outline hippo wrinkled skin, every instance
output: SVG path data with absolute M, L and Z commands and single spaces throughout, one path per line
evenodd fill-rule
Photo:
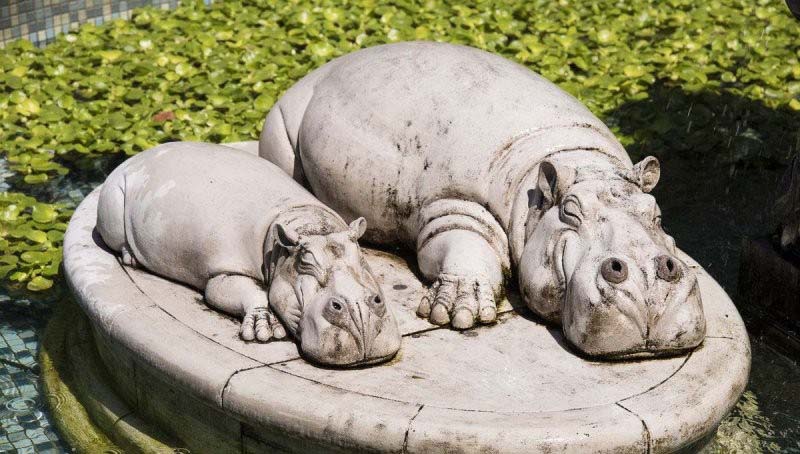
M 533 311 L 550 322 L 560 323 L 567 339 L 583 354 L 606 357 L 669 354 L 697 347 L 705 336 L 705 322 L 695 273 L 677 257 L 674 242 L 661 228 L 659 207 L 649 193 L 659 179 L 659 162 L 650 156 L 635 166 L 608 128 L 577 100 L 527 68 L 481 50 L 441 43 L 406 42 L 368 48 L 337 58 L 304 77 L 285 93 L 267 115 L 258 152 L 311 190 L 321 201 L 349 220 L 363 215 L 369 225 L 365 239 L 378 244 L 402 244 L 416 251 L 420 271 L 432 282 L 430 295 L 421 300 L 417 313 L 436 324 L 462 329 L 496 320 L 496 306 L 506 276 L 516 273 L 524 300 Z
M 243 319 L 240 333 L 243 340 L 263 342 L 289 334 L 299 341 L 301 353 L 316 363 L 345 366 L 378 363 L 393 357 L 400 347 L 400 334 L 392 312 L 387 308 L 380 288 L 356 243 L 366 229 L 364 218 L 348 224 L 276 167 L 262 159 L 228 147 L 201 143 L 180 142 L 161 145 L 129 159 L 108 176 L 99 196 L 97 229 L 106 244 L 122 256 L 122 261 L 203 291 L 207 305 Z

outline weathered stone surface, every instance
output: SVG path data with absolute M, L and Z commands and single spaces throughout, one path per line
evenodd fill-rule
M 468 412 L 424 406 L 411 424 L 406 449 L 409 453 L 446 452 L 459 453 L 490 452 L 495 453 L 613 452 L 618 453 L 647 453 L 647 433 L 638 417 L 615 405 L 581 408 L 568 411 L 550 412 Z
M 660 210 L 650 193 L 660 178 L 660 163 L 650 156 L 635 165 L 610 130 L 575 98 L 521 65 L 480 49 L 435 42 L 400 42 L 359 50 L 330 61 L 300 80 L 282 96 L 267 115 L 260 139 L 259 154 L 305 185 L 323 202 L 348 219 L 362 216 L 368 220 L 368 240 L 386 246 L 404 246 L 414 252 L 421 275 L 433 286 L 419 299 L 418 314 L 436 324 L 461 329 L 494 322 L 507 276 L 517 276 L 523 302 L 542 318 L 561 325 L 567 340 L 585 355 L 606 358 L 673 354 L 698 346 L 706 333 L 702 306 L 693 269 L 676 257 L 675 241 L 662 230 Z
M 64 266 L 67 278 L 96 332 L 95 341 L 118 389 L 135 388 L 121 394 L 138 413 L 157 421 L 161 428 L 180 437 L 195 452 L 218 452 L 228 446 L 248 452 L 338 452 L 358 450 L 377 452 L 429 452 L 433 450 L 505 452 L 595 451 L 646 452 L 667 452 L 706 439 L 738 398 L 748 377 L 750 354 L 745 329 L 729 298 L 701 268 L 696 269 L 708 327 L 708 339 L 688 356 L 639 361 L 603 362 L 586 360 L 576 355 L 557 328 L 548 328 L 524 309 L 502 309 L 499 324 L 456 333 L 416 318 L 414 311 L 424 288 L 401 259 L 379 252 L 368 252 L 366 257 L 394 306 L 404 337 L 401 352 L 390 362 L 370 368 L 332 371 L 312 366 L 286 349 L 292 343 L 247 344 L 236 338 L 236 320 L 199 307 L 200 294 L 177 284 L 125 268 L 90 236 L 98 198 L 96 191 L 79 206 L 68 233 Z
M 328 370 L 316 368 L 302 361 L 294 361 L 273 365 L 276 369 L 352 392 L 378 396 L 397 401 L 424 404 L 428 407 L 456 409 L 462 411 L 540 413 L 567 411 L 578 408 L 612 405 L 619 400 L 644 392 L 667 379 L 679 369 L 686 359 L 681 357 L 632 362 L 621 362 L 609 368 L 604 362 L 584 360 L 571 351 L 557 328 L 549 328 L 516 314 L 500 315 L 498 326 L 477 328 L 463 333 L 439 329 L 407 337 L 400 358 L 386 366 L 356 370 Z
M 114 170 L 105 181 L 99 195 L 96 229 L 106 245 L 120 256 L 123 263 L 187 285 L 203 292 L 206 304 L 242 320 L 240 334 L 244 340 L 264 342 L 289 336 L 297 340 L 306 356 L 321 364 L 347 366 L 375 363 L 389 359 L 399 350 L 400 336 L 392 312 L 387 309 L 380 289 L 370 271 L 364 267 L 357 241 L 366 229 L 363 217 L 348 225 L 337 215 L 273 165 L 250 154 L 225 146 L 205 143 L 175 142 L 163 144 L 128 159 Z
M 741 359 L 750 357 L 750 348 L 747 340 L 708 337 L 702 346 L 692 352 L 684 365 L 665 382 L 644 393 L 621 400 L 619 404 L 640 418 L 647 426 L 650 436 L 650 448 L 652 452 L 672 452 L 685 445 L 691 444 L 707 436 L 710 428 L 714 428 L 730 410 L 745 388 L 749 374 L 750 363 Z
M 322 450 L 397 452 L 402 450 L 408 423 L 419 410 L 420 404 L 398 402 L 379 396 L 351 392 L 326 384 L 300 378 L 269 367 L 263 367 L 240 372 L 232 377 L 224 398 L 225 409 L 249 422 L 259 438 L 270 445 L 293 452 L 310 452 Z M 274 389 L 292 389 L 292 393 L 264 392 L 265 384 Z M 299 411 L 300 407 L 311 411 Z
M 183 321 L 199 334 L 231 350 L 260 363 L 270 363 L 299 357 L 296 345 L 287 339 L 273 342 L 267 350 L 260 343 L 250 342 L 243 342 L 240 337 L 240 321 L 234 318 L 211 308 L 204 303 L 200 294 L 191 288 L 173 283 L 142 270 L 127 269 L 130 278 L 139 288 L 146 289 L 151 295 L 158 295 L 159 307 L 170 316 Z

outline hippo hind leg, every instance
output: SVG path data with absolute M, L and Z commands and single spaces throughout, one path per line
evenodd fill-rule
M 299 156 L 295 151 L 295 149 L 290 139 L 290 132 L 288 131 L 280 101 L 273 106 L 268 114 L 259 141 L 259 156 L 268 160 L 277 166 L 295 180 L 301 184 L 305 182 L 303 171 Z
M 205 290 L 205 299 L 209 305 L 234 316 L 242 317 L 240 332 L 241 338 L 246 341 L 256 340 L 260 342 L 266 342 L 272 338 L 279 339 L 286 337 L 285 329 L 269 307 L 265 290 L 260 284 L 250 277 L 239 275 L 221 274 L 213 277 L 207 282 Z
M 125 172 L 121 170 L 112 174 L 102 188 L 99 197 L 97 215 L 96 229 L 105 244 L 111 249 L 119 254 L 124 265 L 135 267 L 139 265 L 128 245 L 126 236 L 124 207 L 125 203 Z
M 483 237 L 471 231 L 455 229 L 440 233 L 428 240 L 418 252 L 418 262 L 421 270 L 425 277 L 434 281 L 429 293 L 421 300 L 417 313 L 437 325 L 451 324 L 454 329 L 466 329 L 472 327 L 476 321 L 485 324 L 494 322 L 496 318 L 496 303 L 495 295 L 499 293 L 503 280 L 501 263 L 493 249 Z

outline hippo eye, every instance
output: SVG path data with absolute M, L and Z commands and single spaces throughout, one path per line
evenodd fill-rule
M 569 197 L 564 200 L 561 206 L 560 217 L 562 221 L 574 227 L 578 227 L 581 223 L 582 216 L 582 212 L 580 204 L 576 197 Z
M 309 251 L 304 251 L 306 252 L 303 252 L 300 258 L 301 262 L 306 265 L 316 265 L 317 262 L 315 257 L 314 254 Z
M 325 280 L 325 273 L 313 253 L 309 251 L 303 251 L 296 262 L 296 268 L 299 274 L 308 275 L 313 276 L 321 285 Z
M 342 310 L 342 306 L 341 303 L 335 300 L 332 300 L 331 305 L 332 308 L 337 311 L 341 311 Z

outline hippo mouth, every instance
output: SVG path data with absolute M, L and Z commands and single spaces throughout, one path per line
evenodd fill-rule
M 670 292 L 659 302 L 646 304 L 645 311 L 654 311 L 660 306 L 661 310 L 656 314 L 647 314 L 641 342 L 626 349 L 592 355 L 592 357 L 615 361 L 623 361 L 662 357 L 682 356 L 693 351 L 701 346 L 705 336 L 705 322 L 689 321 L 685 318 L 673 316 L 680 311 L 675 310 L 683 305 L 692 304 L 692 300 L 699 299 L 699 286 L 696 279 L 685 285 L 681 290 Z
M 695 346 L 685 347 L 663 348 L 659 347 L 657 349 L 650 345 L 647 339 L 644 346 L 631 349 L 626 351 L 614 352 L 606 354 L 592 355 L 591 359 L 599 359 L 611 361 L 617 361 L 621 362 L 655 358 L 665 358 L 685 355 L 702 346 L 702 343 Z
M 374 365 L 382 363 L 390 360 L 396 356 L 398 352 L 394 352 L 383 356 L 369 358 L 343 366 L 337 367 L 348 369 L 365 367 Z

